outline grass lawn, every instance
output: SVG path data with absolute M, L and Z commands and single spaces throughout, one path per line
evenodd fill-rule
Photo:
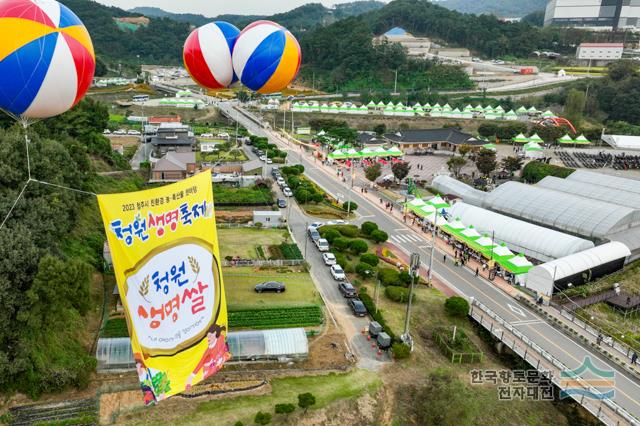
M 346 374 L 334 374 L 319 376 L 312 376 L 275 379 L 271 381 L 272 392 L 268 395 L 258 396 L 241 396 L 230 399 L 222 399 L 204 402 L 199 404 L 194 412 L 182 416 L 170 423 L 187 425 L 204 424 L 211 424 L 213 417 L 217 425 L 231 425 L 240 420 L 246 425 L 254 424 L 253 419 L 256 412 L 260 411 L 273 413 L 274 405 L 280 403 L 291 403 L 296 405 L 296 411 L 301 410 L 297 406 L 297 397 L 299 393 L 311 392 L 316 398 L 316 404 L 310 410 L 322 408 L 335 401 L 347 398 L 356 398 L 367 393 L 373 393 L 380 387 L 382 383 L 377 373 L 363 370 L 356 370 Z M 278 424 L 278 414 L 274 418 Z
M 239 148 L 233 152 L 229 151 L 221 151 L 218 153 L 208 153 L 196 152 L 196 162 L 208 162 L 212 163 L 219 162 L 236 162 L 247 161 L 248 159 L 245 153 Z
M 269 229 L 247 228 L 218 228 L 218 236 L 221 256 L 223 259 L 227 256 L 239 256 L 245 259 L 259 259 L 255 247 L 265 245 L 278 245 L 286 242 L 290 242 L 290 236 L 286 229 Z
M 250 267 L 223 268 L 224 280 L 227 302 L 230 309 L 235 309 L 255 307 L 294 306 L 313 304 L 321 304 L 321 299 L 308 272 L 295 272 L 279 273 L 275 270 L 256 270 Z M 265 281 L 280 281 L 286 285 L 286 291 L 282 293 L 256 293 L 254 289 L 255 285 Z
M 309 215 L 321 218 L 330 219 L 347 219 L 347 212 L 341 209 L 339 209 L 327 203 L 321 203 L 317 204 L 306 204 L 300 205 L 305 211 Z M 348 219 L 353 219 L 357 216 L 353 213 L 350 213 Z

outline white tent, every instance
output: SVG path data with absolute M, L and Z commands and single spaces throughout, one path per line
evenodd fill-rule
M 494 255 L 501 257 L 514 256 L 514 254 L 507 246 L 503 244 L 493 248 L 492 251 Z
M 466 229 L 466 225 L 464 225 L 461 221 L 459 217 L 458 217 L 449 223 L 449 225 L 450 227 L 455 230 Z
M 416 198 L 406 204 L 410 205 L 408 206 L 415 207 L 420 207 L 426 205 L 426 202 L 421 198 Z M 366 148 L 364 149 L 368 149 L 370 148 Z
M 483 247 L 491 247 L 495 246 L 495 244 L 490 237 L 485 234 L 480 238 L 476 240 L 475 239 L 475 243 Z
M 426 217 L 426 219 L 429 223 L 434 224 L 435 221 L 436 226 L 440 227 L 443 226 L 448 225 L 448 221 L 442 216 L 441 215 L 437 215 L 437 221 L 435 213 L 430 215 Z
M 429 205 L 425 205 L 417 209 L 417 213 L 422 216 L 426 216 L 433 215 L 433 212 L 434 214 L 436 210 L 433 206 Z
M 472 226 L 470 226 L 460 233 L 462 234 L 461 235 L 468 238 L 477 238 L 481 237 L 481 234 Z

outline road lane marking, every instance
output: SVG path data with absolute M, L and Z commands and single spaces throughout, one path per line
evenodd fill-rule
M 510 322 L 511 325 L 532 325 L 545 323 L 541 320 L 522 320 L 524 321 L 520 321 Z
M 507 305 L 511 311 L 515 313 L 524 318 L 528 317 L 527 316 L 523 311 L 522 309 L 512 305 L 508 303 Z

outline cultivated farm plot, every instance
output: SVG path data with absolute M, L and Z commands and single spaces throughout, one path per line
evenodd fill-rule
M 250 267 L 223 268 L 224 282 L 228 306 L 230 310 L 254 308 L 291 307 L 321 304 L 321 299 L 308 272 L 295 272 L 279 273 L 275 270 L 256 270 Z M 255 285 L 265 281 L 279 281 L 285 283 L 286 291 L 282 293 L 255 293 Z
M 238 256 L 244 259 L 258 259 L 258 255 L 256 249 L 257 246 L 278 245 L 290 241 L 290 237 L 287 231 L 283 229 L 234 228 L 219 228 L 218 233 L 221 257 L 232 256 Z

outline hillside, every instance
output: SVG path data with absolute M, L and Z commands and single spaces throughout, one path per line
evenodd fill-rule
M 527 1 L 517 0 L 442 0 L 437 4 L 449 9 L 458 11 L 463 13 L 482 14 L 492 14 L 501 17 L 522 17 L 533 12 L 546 9 L 547 0 L 531 0 Z

